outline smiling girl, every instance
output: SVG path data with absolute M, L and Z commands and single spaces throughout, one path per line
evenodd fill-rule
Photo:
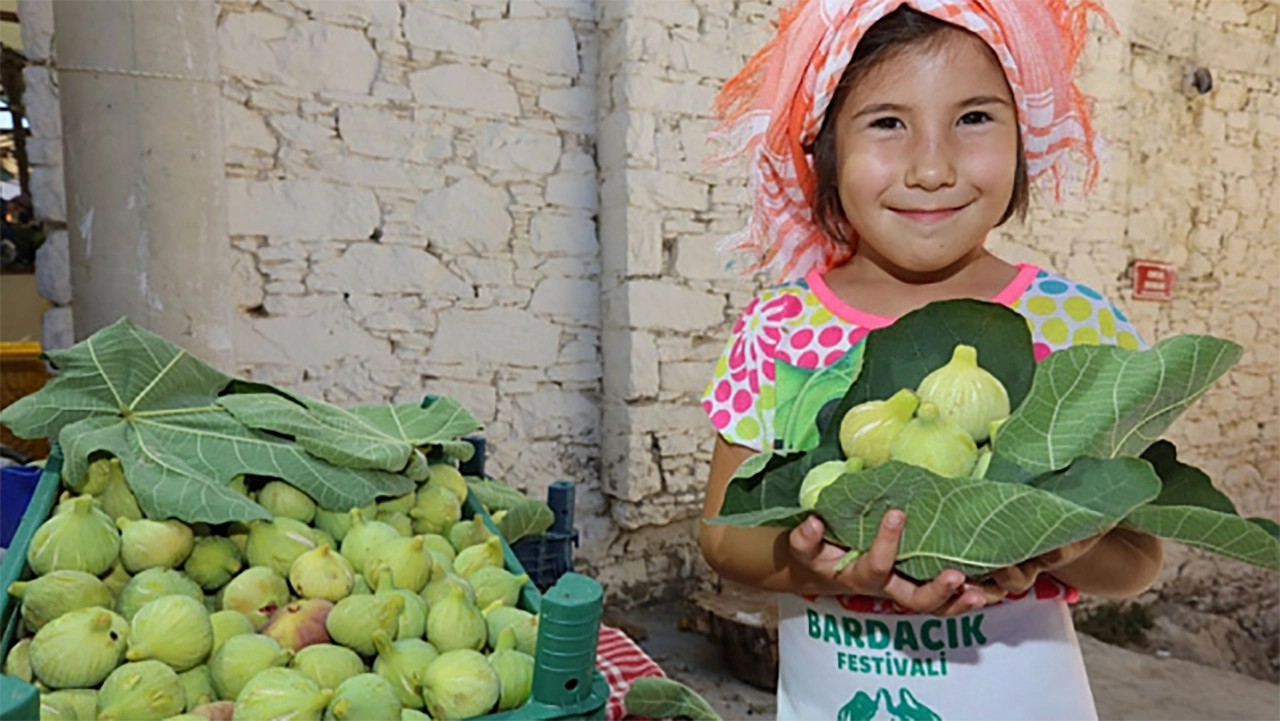
M 753 213 L 748 227 L 728 244 L 746 258 L 745 272 L 770 271 L 782 282 L 755 295 L 738 321 L 702 402 L 717 433 L 703 515 L 717 516 L 731 475 L 748 456 L 774 446 L 773 410 L 783 403 L 773 379 L 778 361 L 810 369 L 833 365 L 871 331 L 935 300 L 974 298 L 1008 305 L 1028 318 L 1037 358 L 1078 343 L 1140 347 L 1138 335 L 1121 312 L 1097 292 L 1040 267 L 1005 262 L 984 247 L 989 231 L 1026 210 L 1032 180 L 1061 181 L 1073 161 L 1084 161 L 1089 186 L 1097 166 L 1087 108 L 1069 74 L 1083 42 L 1085 4 L 1070 8 L 1064 0 L 804 0 L 783 12 L 777 35 L 727 86 L 719 99 L 727 133 L 743 139 L 742 151 L 751 153 Z M 1025 719 L 1097 717 L 1067 605 L 1083 592 L 1118 598 L 1136 595 L 1154 583 L 1163 559 L 1158 539 L 1119 528 L 1005 569 L 978 585 L 953 568 L 922 585 L 896 573 L 893 565 L 906 517 L 897 510 L 886 513 L 873 545 L 847 569 L 835 571 L 844 550 L 824 542 L 822 522 L 815 517 L 792 530 L 703 525 L 700 545 L 710 566 L 725 578 L 780 593 L 778 718 L 782 719 L 857 718 Z

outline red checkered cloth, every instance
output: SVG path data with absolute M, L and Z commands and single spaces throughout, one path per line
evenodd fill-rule
M 619 629 L 601 625 L 596 664 L 610 686 L 610 694 L 606 709 L 606 721 L 619 721 L 626 716 L 623 700 L 626 693 L 636 679 L 647 677 L 666 677 L 664 671 L 629 637 Z

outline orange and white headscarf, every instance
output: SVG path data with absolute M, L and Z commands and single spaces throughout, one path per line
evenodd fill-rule
M 747 227 L 722 241 L 721 249 L 737 259 L 729 265 L 745 274 L 766 272 L 779 282 L 798 278 L 815 268 L 823 271 L 843 263 L 853 250 L 828 238 L 815 221 L 812 209 L 816 183 L 812 156 L 805 151 L 815 139 L 839 81 L 861 38 L 874 23 L 903 4 L 973 32 L 994 49 L 1014 95 L 1030 180 L 1048 177 L 1058 198 L 1064 181 L 1082 164 L 1086 192 L 1097 178 L 1098 161 L 1088 105 L 1073 78 L 1073 69 L 1086 41 L 1088 11 L 1097 11 L 1114 31 L 1114 24 L 1096 0 L 1081 0 L 1072 7 L 1067 0 L 800 0 L 781 12 L 776 35 L 722 89 L 715 104 L 723 120 L 712 136 L 731 145 L 722 161 L 750 153 L 751 217 Z

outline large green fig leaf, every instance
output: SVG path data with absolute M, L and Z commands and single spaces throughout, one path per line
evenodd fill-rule
M 807 450 L 819 445 L 820 431 L 817 421 L 821 410 L 827 403 L 840 399 L 850 388 L 861 368 L 864 344 L 858 342 L 836 363 L 820 369 L 806 369 L 781 361 L 775 362 L 775 385 L 778 404 L 774 417 L 775 435 L 785 449 Z
M 820 494 L 814 510 L 825 520 L 830 534 L 852 550 L 867 551 L 886 511 L 901 508 L 907 518 L 899 548 L 898 567 L 903 574 L 925 581 L 952 567 L 976 578 L 1109 529 L 1134 509 L 1156 497 L 1160 484 L 1150 465 L 1138 459 L 1085 459 L 1055 477 L 1031 484 L 1014 484 L 967 478 L 944 478 L 924 469 L 892 461 L 871 470 L 842 476 Z
M 1026 399 L 999 429 L 994 453 L 1027 470 L 1037 472 L 1060 469 L 1082 455 L 1103 458 L 1138 455 L 1159 438 L 1172 422 L 1237 361 L 1243 351 L 1238 344 L 1210 336 L 1180 335 L 1163 340 L 1147 351 L 1126 350 L 1113 346 L 1076 346 L 1055 352 L 1042 361 Z
M 861 369 L 851 387 L 835 410 L 834 419 L 841 419 L 851 407 L 869 400 L 884 400 L 903 388 L 916 389 L 927 374 L 949 362 L 956 345 L 962 343 L 975 347 L 980 365 L 1000 380 L 1005 387 L 1012 407 L 1017 407 L 1026 395 L 1036 371 L 1030 331 L 1025 318 L 1005 306 L 976 300 L 950 300 L 931 303 L 902 317 L 890 326 L 872 331 L 866 336 Z M 822 442 L 838 444 L 838 420 L 823 430 Z
M 1126 524 L 1150 534 L 1273 570 L 1280 570 L 1280 538 L 1275 524 L 1266 519 L 1240 517 L 1229 498 L 1213 487 L 1210 478 L 1199 469 L 1177 460 L 1175 447 L 1167 441 L 1159 441 L 1144 452 L 1143 457 L 1150 461 L 1162 480 L 1163 488 L 1159 496 L 1148 505 L 1136 509 L 1124 519 Z
M 55 437 L 64 451 L 63 479 L 77 480 L 85 474 L 89 455 L 104 450 L 120 458 L 128 484 L 148 517 L 213 522 L 271 517 L 263 508 L 227 487 L 234 475 L 253 474 L 282 478 L 313 497 L 324 508 L 348 508 L 367 504 L 378 496 L 403 494 L 414 487 L 411 479 L 381 471 L 340 468 L 311 455 L 292 441 L 246 427 L 218 403 L 218 396 L 233 380 L 167 341 L 123 319 L 70 348 L 45 354 L 59 374 L 40 390 L 3 409 L 0 420 L 21 438 Z
M 424 480 L 429 474 L 427 459 L 420 447 L 452 441 L 459 436 L 476 430 L 480 425 L 457 401 L 446 398 L 438 399 L 425 408 L 418 404 L 367 406 L 347 410 L 315 399 L 305 398 L 296 401 L 274 394 L 250 393 L 224 396 L 217 401 L 238 420 L 249 427 L 291 437 L 306 451 L 335 465 L 357 469 L 374 469 L 402 474 L 414 481 Z
M 715 712 L 705 699 L 692 689 L 674 680 L 663 677 L 643 677 L 635 680 L 626 691 L 623 702 L 628 717 L 659 719 L 689 719 L 693 721 L 721 721 L 721 717 Z

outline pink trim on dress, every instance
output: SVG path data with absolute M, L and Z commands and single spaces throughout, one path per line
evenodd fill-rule
M 854 325 L 871 330 L 887 327 L 897 319 L 878 315 L 857 309 L 849 305 L 839 298 L 826 283 L 821 272 L 815 269 L 807 274 L 805 279 L 811 290 L 823 305 L 836 316 Z M 1013 280 L 991 299 L 991 302 L 1009 306 L 1016 302 L 1030 286 L 1040 271 L 1039 267 L 1024 263 L 1016 264 L 1019 271 Z

